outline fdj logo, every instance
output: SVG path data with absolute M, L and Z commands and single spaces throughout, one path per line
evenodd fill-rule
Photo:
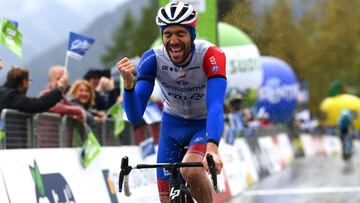
M 177 94 L 171 93 L 169 91 L 168 95 L 176 99 L 185 100 L 191 99 L 192 100 L 201 100 L 199 99 L 203 98 L 204 94 L 196 93 L 195 93 L 189 97 Z
M 34 161 L 34 167 L 29 166 L 33 179 L 35 183 L 35 188 L 37 203 L 74 203 L 76 202 L 69 185 L 63 176 L 59 173 L 40 174 L 39 168 L 38 167 L 36 161 Z
M 179 196 L 180 194 L 180 190 L 178 189 L 179 190 L 174 190 L 174 187 L 172 187 L 170 192 L 170 196 L 171 200 L 172 200 Z

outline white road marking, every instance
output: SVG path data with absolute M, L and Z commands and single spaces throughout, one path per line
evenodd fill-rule
M 360 187 L 324 187 L 322 188 L 302 188 L 284 189 L 264 190 L 253 190 L 245 191 L 241 194 L 244 196 L 256 196 L 275 195 L 287 195 L 308 194 L 315 194 L 336 193 L 349 193 L 360 192 Z

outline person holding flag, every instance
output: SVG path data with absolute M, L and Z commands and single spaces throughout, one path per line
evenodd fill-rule
M 38 98 L 31 98 L 26 96 L 27 91 L 32 80 L 29 77 L 29 72 L 26 68 L 18 67 L 12 67 L 7 75 L 7 79 L 4 85 L 0 87 L 0 111 L 6 108 L 19 110 L 28 113 L 41 113 L 49 110 L 53 106 L 61 100 L 62 100 L 68 83 L 68 78 L 67 71 L 63 74 L 57 83 L 55 88 L 51 91 Z
M 137 80 L 136 85 L 134 75 L 135 67 L 126 56 L 117 62 L 118 69 L 124 81 L 124 106 L 127 117 L 131 123 L 137 123 L 141 121 L 148 101 L 153 90 L 156 77 L 162 91 L 164 103 L 157 158 L 157 163 L 192 162 L 202 162 L 207 170 L 206 154 L 211 154 L 214 159 L 217 174 L 221 172 L 223 164 L 218 152 L 218 147 L 223 129 L 223 108 L 226 86 L 226 61 L 224 52 L 210 42 L 203 40 L 195 40 L 196 36 L 195 28 L 198 21 L 198 13 L 192 5 L 181 2 L 170 2 L 164 7 L 160 8 L 157 14 L 156 21 L 162 32 L 163 45 L 149 50 L 144 53 L 137 68 Z M 181 168 L 181 174 L 189 185 L 193 196 L 199 203 L 213 202 L 210 182 L 202 168 Z M 169 202 L 169 176 L 161 169 L 157 169 L 158 188 L 161 202 Z M 183 146 L 188 146 L 187 151 Z

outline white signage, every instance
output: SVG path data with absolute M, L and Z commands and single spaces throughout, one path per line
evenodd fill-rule
M 146 172 L 134 171 L 130 176 L 130 184 L 133 194 L 131 197 L 126 197 L 122 194 L 118 193 L 118 178 L 122 156 L 128 156 L 131 165 L 145 162 L 141 159 L 139 149 L 136 145 L 131 147 L 102 147 L 102 151 L 89 167 L 85 169 L 81 165 L 79 149 L 35 149 L 13 150 L 6 150 L 0 151 L 0 166 L 4 179 L 1 183 L 6 185 L 11 203 L 42 203 L 55 202 L 72 203 L 95 202 L 109 203 L 128 202 L 159 202 L 157 192 L 155 171 Z M 2 201 L 3 195 L 3 190 L 0 185 L 0 199 L 2 203 L 8 201 Z
M 8 195 L 6 190 L 4 182 L 1 171 L 1 167 L 0 170 L 0 202 L 3 203 L 9 203 Z
M 172 0 L 169 2 L 182 2 L 191 4 L 195 9 L 196 11 L 201 12 L 205 12 L 206 10 L 206 0 Z
M 253 43 L 248 45 L 236 46 L 230 47 L 226 47 L 220 48 L 225 52 L 226 58 L 226 65 L 227 73 L 226 73 L 228 84 L 228 88 L 232 87 L 244 89 L 249 88 L 256 89 L 262 85 L 263 77 L 263 72 L 260 65 L 260 56 L 259 52 L 257 48 Z

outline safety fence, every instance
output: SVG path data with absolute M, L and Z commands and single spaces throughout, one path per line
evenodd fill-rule
M 55 113 L 51 113 L 29 114 L 10 109 L 3 109 L 1 113 L 1 119 L 3 130 L 5 133 L 5 137 L 0 142 L 0 149 L 36 148 L 72 147 L 75 145 L 73 137 L 77 134 L 80 138 L 84 137 L 84 128 L 83 124 L 67 116 L 62 116 Z M 103 122 L 90 125 L 91 128 L 101 145 L 106 146 L 113 146 L 133 144 L 133 131 L 131 126 L 127 124 L 122 134 L 115 136 L 114 131 L 114 123 L 112 119 L 108 118 Z
M 101 125 L 91 126 L 94 132 L 103 146 L 99 155 L 88 168 L 84 168 L 79 160 L 81 148 L 57 148 L 70 145 L 71 139 L 79 124 L 69 118 L 49 113 L 30 115 L 7 109 L 2 112 L 1 118 L 6 135 L 1 144 L 4 149 L 13 148 L 37 148 L 32 149 L 0 150 L 0 203 L 47 202 L 107 202 L 111 203 L 126 202 L 159 202 L 157 191 L 155 170 L 134 171 L 130 177 L 133 196 L 127 197 L 117 192 L 119 169 L 122 156 L 128 156 L 131 165 L 138 163 L 154 163 L 156 159 L 156 145 L 149 143 L 152 147 L 130 146 L 108 146 L 121 144 L 118 138 L 113 136 L 113 127 L 110 119 Z M 319 156 L 339 156 L 341 152 L 341 143 L 337 137 L 330 135 L 309 134 L 301 133 L 295 138 L 289 135 L 288 129 L 282 126 L 277 127 L 253 129 L 244 137 L 238 137 L 243 134 L 236 131 L 226 123 L 222 140 L 220 145 L 219 152 L 224 162 L 224 172 L 218 176 L 219 186 L 225 191 L 219 195 L 214 194 L 215 202 L 221 202 L 237 195 L 250 188 L 262 179 L 283 170 L 292 163 L 296 156 L 296 141 L 298 141 L 304 157 Z M 354 142 L 354 152 L 359 155 L 360 143 Z M 147 153 L 142 150 L 151 148 L 152 153 Z M 134 136 L 133 132 L 125 132 L 127 136 Z M 40 175 L 42 183 L 38 183 Z M 42 147 L 55 147 L 45 149 Z
M 121 157 L 128 156 L 131 165 L 139 163 L 154 163 L 156 159 L 156 154 L 152 154 L 145 157 L 142 156 L 141 147 L 132 146 L 102 147 L 100 154 L 88 168 L 84 168 L 79 161 L 81 148 L 63 148 L 0 150 L 0 199 L 0 203 L 11 203 L 62 202 L 75 203 L 98 202 L 110 203 L 127 202 L 159 202 L 157 191 L 155 170 L 135 170 L 130 175 L 130 186 L 133 196 L 125 197 L 123 193 L 117 193 Z M 219 151 L 224 163 L 223 173 L 218 176 L 219 187 L 224 191 L 220 194 L 214 194 L 215 202 L 219 203 L 241 194 L 263 179 L 287 168 L 295 158 L 292 145 L 286 133 L 280 133 L 269 136 L 251 137 L 250 139 L 236 138 L 232 145 L 222 141 Z M 339 139 L 333 136 L 321 136 L 301 133 L 300 138 L 306 157 L 317 156 L 339 156 L 341 149 Z M 359 153 L 359 142 L 354 142 L 355 152 Z

